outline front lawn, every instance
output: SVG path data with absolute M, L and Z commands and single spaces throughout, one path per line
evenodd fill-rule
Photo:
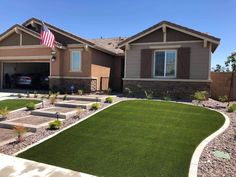
M 9 100 L 4 100 L 0 101 L 0 108 L 4 108 L 7 107 L 9 111 L 15 110 L 18 109 L 25 107 L 26 107 L 27 104 L 31 102 L 35 103 L 36 104 L 40 102 L 39 100 L 35 100 L 23 99 L 7 99 Z
M 224 118 L 220 113 L 195 106 L 168 102 L 149 101 L 139 100 L 133 100 L 119 103 L 103 111 L 50 139 L 38 145 L 19 155 L 20 157 L 75 170 L 99 176 L 114 177 L 187 177 L 191 158 L 194 151 L 198 144 L 206 137 L 221 127 L 224 122 Z

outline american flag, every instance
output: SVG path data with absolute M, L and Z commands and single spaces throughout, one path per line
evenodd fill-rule
M 54 36 L 52 32 L 48 29 L 46 25 L 42 22 L 42 26 L 40 35 L 41 39 L 41 43 L 42 45 L 46 45 L 47 47 L 54 48 L 55 37 Z

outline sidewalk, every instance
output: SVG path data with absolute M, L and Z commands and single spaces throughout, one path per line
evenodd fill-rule
M 96 177 L 94 176 L 83 173 L 78 172 L 63 168 L 58 167 L 37 162 L 23 159 L 17 157 L 0 154 L 0 176 L 3 177 Z

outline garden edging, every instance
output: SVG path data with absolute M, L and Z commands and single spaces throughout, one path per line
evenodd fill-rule
M 221 134 L 228 128 L 230 124 L 230 120 L 228 116 L 221 112 L 220 111 L 208 108 L 206 108 L 217 112 L 218 112 L 224 116 L 225 120 L 224 124 L 215 132 L 210 135 L 206 138 L 199 144 L 195 150 L 191 159 L 189 170 L 189 172 L 188 177 L 197 177 L 198 168 L 198 164 L 200 159 L 200 157 L 204 149 L 208 144 L 210 142 L 215 138 Z

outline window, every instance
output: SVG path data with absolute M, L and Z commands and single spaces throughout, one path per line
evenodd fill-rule
M 74 72 L 78 72 L 81 71 L 81 51 L 76 50 L 72 50 L 71 53 L 71 57 L 70 62 L 71 60 L 70 65 L 70 71 Z
M 176 77 L 176 60 L 177 54 L 176 50 L 167 50 L 163 51 L 155 51 L 154 58 L 154 77 L 168 77 L 172 78 Z

